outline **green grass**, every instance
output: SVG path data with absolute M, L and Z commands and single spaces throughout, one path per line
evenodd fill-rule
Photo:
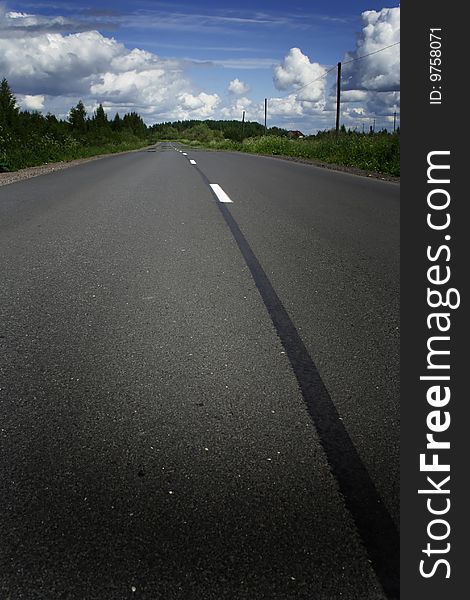
M 319 161 L 400 177 L 400 140 L 398 135 L 381 134 L 367 135 L 351 133 L 337 136 L 331 134 L 309 139 L 294 140 L 285 137 L 267 136 L 246 139 L 242 143 L 226 140 L 203 143 L 196 141 L 180 140 L 181 142 L 194 147 L 200 146 L 220 150 L 229 150 L 268 155 L 292 157 Z
M 31 138 L 24 145 L 16 144 L 10 144 L 4 148 L 0 147 L 0 172 L 9 172 L 28 167 L 38 166 L 56 162 L 67 162 L 77 159 L 134 150 L 144 147 L 150 143 L 148 141 L 135 138 L 131 140 L 109 142 L 97 145 L 84 145 L 70 136 L 62 140 L 58 140 L 52 137 L 45 136 L 41 138 Z
M 218 150 L 228 150 L 275 156 L 283 156 L 323 162 L 400 177 L 400 139 L 398 135 L 380 134 L 369 135 L 341 133 L 340 135 L 326 134 L 309 139 L 296 140 L 285 137 L 265 136 L 245 139 L 242 143 L 225 139 L 202 142 L 197 140 L 180 139 L 180 142 L 192 147 L 202 147 Z M 150 141 L 140 139 L 132 135 L 124 135 L 113 141 L 96 139 L 80 141 L 69 135 L 60 139 L 47 135 L 41 137 L 32 135 L 22 144 L 6 139 L 0 138 L 0 171 L 13 171 L 23 168 L 55 162 L 65 161 L 138 149 L 148 145 Z

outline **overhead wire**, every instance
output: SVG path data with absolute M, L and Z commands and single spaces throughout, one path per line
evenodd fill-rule
M 342 62 L 342 65 L 349 64 L 356 61 L 378 53 L 395 46 L 400 44 L 399 41 L 384 47 L 380 49 L 344 62 Z M 338 65 L 335 65 L 327 70 L 327 71 L 318 77 L 306 84 L 296 89 L 295 92 L 297 93 L 308 86 L 325 77 L 332 71 L 336 69 Z
M 380 49 L 361 56 L 360 57 L 356 57 L 348 61 L 343 62 L 342 64 L 348 64 L 367 57 L 378 53 L 395 46 L 400 44 L 400 41 L 394 43 Z

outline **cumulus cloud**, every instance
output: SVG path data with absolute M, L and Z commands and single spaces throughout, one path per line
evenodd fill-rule
M 279 90 L 290 90 L 289 95 L 282 97 L 271 97 L 268 101 L 268 111 L 269 119 L 273 119 L 285 127 L 298 129 L 304 120 L 314 118 L 319 123 L 324 123 L 328 116 L 325 112 L 326 102 L 325 96 L 326 76 L 326 69 L 317 62 L 313 62 L 298 48 L 291 48 L 280 64 L 273 67 L 273 80 L 275 87 Z
M 230 80 L 223 102 L 218 93 L 198 87 L 189 77 L 188 72 L 198 61 L 168 59 L 137 48 L 131 49 L 111 37 L 104 36 L 94 29 L 103 24 L 99 19 L 106 15 L 82 14 L 83 20 L 59 16 L 49 17 L 16 11 L 7 11 L 5 3 L 0 1 L 0 73 L 7 78 L 22 109 L 50 111 L 63 119 L 80 98 L 90 113 L 100 102 L 111 115 L 117 110 L 121 113 L 136 110 L 149 123 L 166 120 L 200 118 L 240 118 L 244 110 L 247 119 L 263 121 L 265 103 L 251 98 L 249 86 L 238 78 Z M 293 47 L 282 59 L 250 58 L 216 60 L 199 64 L 199 68 L 264 69 L 273 68 L 273 81 L 276 89 L 284 92 L 283 97 L 268 97 L 268 123 L 303 130 L 302 123 L 307 123 L 306 130 L 334 126 L 335 95 L 326 93 L 327 78 L 326 68 L 313 60 L 299 48 Z M 345 123 L 372 115 L 382 116 L 385 121 L 399 109 L 399 51 L 395 48 L 343 65 L 342 106 Z M 346 53 L 343 63 L 380 49 L 399 40 L 399 8 L 365 11 L 362 16 L 362 28 L 353 51 Z
M 291 48 L 289 52 L 284 58 L 281 64 L 274 67 L 274 71 L 273 80 L 276 88 L 279 90 L 297 89 L 302 88 L 299 92 L 298 99 L 313 102 L 321 101 L 324 95 L 325 83 L 324 76 L 326 72 L 325 68 L 318 63 L 310 61 L 309 57 L 303 54 L 299 48 Z
M 291 94 L 284 98 L 270 98 L 268 103 L 269 109 L 269 113 L 270 117 L 277 116 L 299 116 L 303 115 L 303 109 L 302 104 L 298 102 L 296 94 Z
M 88 91 L 90 82 L 108 69 L 114 59 L 128 52 L 123 45 L 118 43 L 113 39 L 106 38 L 96 31 L 66 35 L 51 33 L 30 37 L 26 35 L 14 38 L 0 39 L 0 70 L 7 78 L 13 87 L 21 92 L 54 94 L 73 93 L 82 93 Z
M 349 107 L 344 111 L 342 112 L 342 116 L 351 119 L 362 119 L 367 118 L 367 114 L 365 108 L 361 107 Z
M 54 106 L 62 105 L 61 117 L 81 98 L 87 107 L 102 102 L 108 110 L 115 108 L 121 111 L 135 110 L 153 117 L 149 121 L 160 119 L 207 118 L 213 115 L 220 102 L 219 95 L 198 90 L 186 76 L 187 61 L 164 59 L 152 53 L 138 49 L 130 50 L 114 39 L 106 37 L 94 30 L 70 34 L 48 32 L 31 36 L 17 31 L 15 37 L 0 37 L 0 71 L 8 80 L 13 90 L 23 98 L 22 107 L 34 109 L 44 108 L 45 101 L 49 110 L 50 99 L 54 98 Z M 2 21 L 4 26 L 17 19 L 25 20 L 26 15 L 15 16 L 4 11 Z
M 195 118 L 207 118 L 213 115 L 215 109 L 221 101 L 217 94 L 209 94 L 202 92 L 197 95 L 190 93 L 184 93 L 179 96 L 180 106 L 180 118 L 185 119 L 190 117 Z
M 237 78 L 233 79 L 235 80 L 230 81 L 228 88 L 228 91 L 236 95 L 242 95 L 248 93 L 250 89 L 248 85 L 242 81 Z
M 256 103 L 252 100 L 246 97 L 237 98 L 237 99 L 229 105 L 221 108 L 220 112 L 222 117 L 228 119 L 239 119 L 245 110 L 247 120 L 254 120 L 261 119 L 263 110 L 260 103 Z
M 44 107 L 44 103 L 45 99 L 44 95 L 23 95 L 17 97 L 18 104 L 20 105 L 22 109 L 26 110 L 37 111 L 41 111 Z
M 366 91 L 360 90 L 345 90 L 343 89 L 341 93 L 341 102 L 361 102 L 367 100 L 368 95 Z
M 366 107 L 369 113 L 379 116 L 392 116 L 396 112 L 398 113 L 400 109 L 400 92 L 394 92 L 384 93 L 378 92 L 373 92 L 368 94 L 368 97 L 366 103 Z
M 342 79 L 342 117 L 345 124 L 357 123 L 357 119 L 382 118 L 383 123 L 393 119 L 393 113 L 399 112 L 400 100 L 400 61 L 399 46 L 383 49 L 400 41 L 400 7 L 383 9 L 379 11 L 369 10 L 361 13 L 361 31 L 357 38 L 355 50 L 346 53 L 343 60 Z M 334 124 L 329 119 L 336 109 L 336 87 L 332 88 L 329 94 L 325 93 L 326 79 L 326 69 L 318 63 L 312 61 L 298 48 L 292 48 L 280 64 L 274 67 L 274 83 L 277 89 L 291 91 L 287 97 L 270 99 L 270 114 L 281 119 L 314 117 L 317 124 L 324 123 L 328 128 Z
M 379 11 L 370 10 L 362 13 L 362 30 L 357 40 L 356 50 L 346 53 L 343 62 L 349 64 L 344 64 L 342 74 L 342 87 L 346 90 L 361 90 L 377 92 L 395 92 L 400 90 L 400 58 L 399 47 L 395 46 L 379 52 L 377 51 L 400 41 L 400 7 L 394 8 L 384 8 Z M 357 58 L 374 52 L 376 53 L 353 62 L 347 62 Z
M 385 8 L 379 11 L 366 11 L 361 15 L 362 29 L 357 38 L 355 50 L 346 53 L 343 58 L 341 104 L 341 122 L 348 126 L 361 126 L 365 123 L 367 128 L 374 118 L 381 123 L 380 127 L 392 122 L 394 113 L 399 113 L 400 99 L 400 59 L 399 46 L 383 49 L 400 41 L 400 7 L 395 8 Z M 332 85 L 325 108 L 332 111 L 336 109 L 336 86 Z

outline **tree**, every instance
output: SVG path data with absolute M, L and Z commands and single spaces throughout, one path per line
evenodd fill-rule
M 147 132 L 147 128 L 142 118 L 136 112 L 130 112 L 132 113 L 125 114 L 122 120 L 122 127 L 132 131 L 132 133 L 138 137 L 144 137 Z
M 16 122 L 19 112 L 19 108 L 16 104 L 16 99 L 11 90 L 7 81 L 4 77 L 0 85 L 0 126 L 7 128 L 11 127 Z
M 111 124 L 113 131 L 120 131 L 122 128 L 122 121 L 119 115 L 120 114 L 116 112 L 115 116 Z
M 208 142 L 214 138 L 213 132 L 206 123 L 200 122 L 185 131 L 185 137 L 190 140 L 197 140 L 203 142 Z
M 101 128 L 105 128 L 109 126 L 107 116 L 101 103 L 100 103 L 94 114 L 93 121 L 93 123 L 96 127 Z
M 76 106 L 70 110 L 69 117 L 69 121 L 71 125 L 73 132 L 83 134 L 85 133 L 87 128 L 86 117 L 86 111 L 82 101 L 80 100 Z

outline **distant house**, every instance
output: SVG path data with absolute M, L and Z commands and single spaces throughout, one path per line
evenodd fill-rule
M 288 137 L 290 138 L 301 139 L 305 137 L 303 133 L 301 131 L 297 130 L 289 130 L 288 133 Z

